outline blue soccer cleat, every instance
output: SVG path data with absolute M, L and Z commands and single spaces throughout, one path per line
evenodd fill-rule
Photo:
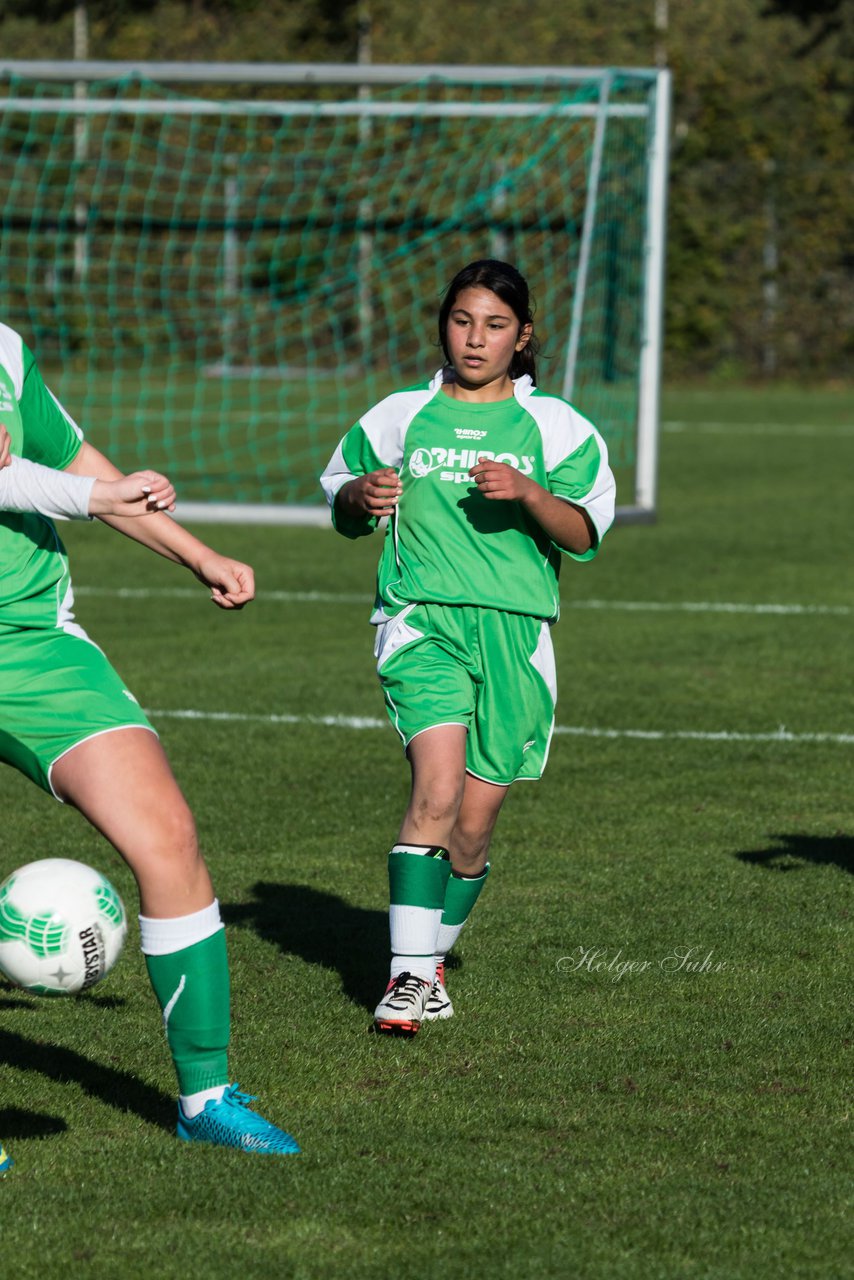
M 14 1162 L 13 1161 L 6 1151 L 1 1141 L 0 1144 L 0 1175 L 2 1175 L 9 1171 L 13 1166 Z
M 185 1117 L 179 1104 L 177 1134 L 182 1141 L 198 1142 L 241 1149 L 249 1153 L 270 1154 L 291 1154 L 300 1152 L 300 1147 L 290 1135 L 249 1109 L 249 1104 L 254 1098 L 239 1091 L 239 1086 L 235 1083 L 228 1088 L 220 1100 L 207 1102 L 203 1111 L 191 1120 Z

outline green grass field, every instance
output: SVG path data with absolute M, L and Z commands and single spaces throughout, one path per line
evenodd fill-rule
M 854 466 L 854 420 L 844 391 L 685 391 L 665 399 L 659 522 L 615 529 L 591 566 L 565 565 L 563 617 L 555 632 L 560 688 L 557 731 L 545 780 L 510 795 L 493 844 L 493 874 L 448 977 L 458 1015 L 404 1043 L 367 1034 L 387 965 L 385 856 L 406 800 L 407 772 L 375 685 L 367 620 L 378 540 L 349 544 L 323 529 L 204 528 L 201 536 L 257 566 L 259 599 L 244 615 L 220 615 L 186 575 L 100 528 L 68 527 L 80 617 L 151 712 L 195 810 L 229 928 L 233 973 L 233 1075 L 304 1146 L 303 1156 L 278 1160 L 179 1145 L 173 1137 L 173 1078 L 133 925 L 124 956 L 105 983 L 83 998 L 50 1002 L 0 985 L 0 1132 L 17 1164 L 0 1186 L 3 1276 L 49 1280 L 79 1271 L 129 1277 L 344 1277 L 770 1280 L 853 1276 L 850 1225 L 850 972 L 854 858 L 854 695 L 851 688 L 850 498 L 845 491 Z M 115 854 L 79 819 L 7 769 L 0 775 L 5 869 L 42 855 L 90 860 L 113 877 L 135 918 L 133 882 Z

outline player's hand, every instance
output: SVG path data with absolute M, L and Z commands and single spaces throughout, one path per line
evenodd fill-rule
M 112 481 L 97 478 L 90 494 L 89 515 L 142 516 L 158 512 L 175 510 L 175 490 L 169 479 L 157 472 L 146 470 L 133 473 Z
M 392 468 L 383 468 L 356 478 L 345 486 L 347 490 L 346 499 L 352 510 L 360 514 L 378 518 L 391 516 L 397 507 L 402 491 L 402 485 L 398 473 Z
M 0 424 L 0 469 L 9 465 L 11 461 L 11 440 L 8 431 L 4 425 Z
M 524 476 L 515 468 L 506 463 L 498 462 L 493 459 L 481 458 L 475 465 L 469 468 L 469 472 L 476 484 L 480 493 L 489 500 L 507 500 L 524 502 L 532 493 L 534 487 L 539 489 L 535 482 Z
M 208 551 L 194 571 L 199 580 L 211 590 L 211 601 L 223 610 L 241 609 L 255 597 L 254 572 L 250 566 L 220 555 L 212 551 Z

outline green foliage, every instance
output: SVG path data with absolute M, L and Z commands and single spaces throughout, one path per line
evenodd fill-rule
M 485 23 L 482 6 L 451 0 L 430 0 L 414 6 L 395 0 L 272 0 L 262 5 L 255 0 L 90 0 L 90 57 L 119 59 L 245 61 L 355 61 L 361 20 L 369 17 L 372 61 L 584 65 L 653 65 L 661 45 L 674 72 L 675 95 L 666 312 L 667 371 L 674 376 L 725 370 L 760 375 L 838 376 L 852 364 L 852 262 L 846 250 L 854 233 L 850 182 L 852 69 L 854 65 L 854 7 L 839 0 L 702 0 L 670 5 L 668 31 L 655 33 L 653 0 L 614 0 L 606 6 L 586 0 L 496 0 Z M 9 1 L 0 24 L 7 57 L 71 57 L 71 0 Z

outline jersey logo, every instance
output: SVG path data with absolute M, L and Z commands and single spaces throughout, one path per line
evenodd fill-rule
M 435 447 L 431 449 L 421 447 L 413 451 L 408 461 L 408 467 L 411 475 L 416 478 L 423 478 L 437 470 L 441 470 L 440 481 L 455 483 L 472 482 L 469 470 L 482 458 L 488 458 L 508 464 L 527 476 L 534 471 L 534 457 L 530 455 L 517 456 L 511 453 L 496 454 L 488 450 L 462 449 L 458 450 Z
M 445 455 L 446 450 L 429 450 L 422 447 L 414 451 L 409 460 L 409 469 L 411 474 L 417 478 L 425 477 L 433 470 L 442 464 L 442 459 L 437 458 L 434 462 L 434 455 Z

